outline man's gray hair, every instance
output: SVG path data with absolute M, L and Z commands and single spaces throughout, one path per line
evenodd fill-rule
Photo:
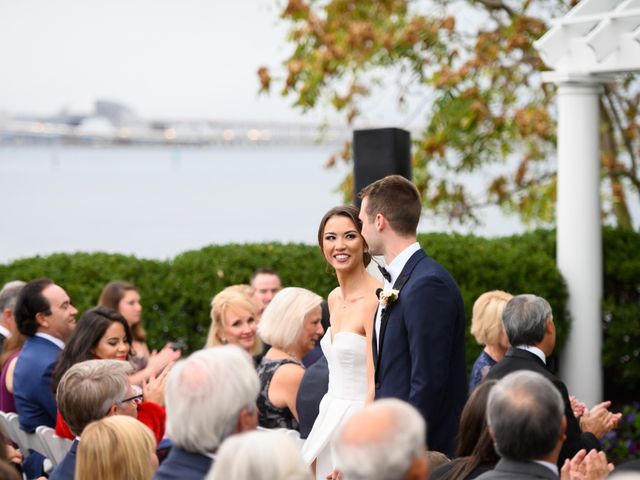
M 336 467 L 342 474 L 344 480 L 395 480 L 403 478 L 415 460 L 425 454 L 426 424 L 421 414 L 412 405 L 397 399 L 382 399 L 369 405 L 345 422 L 335 436 L 332 450 Z M 355 438 L 349 433 L 356 430 L 354 421 L 378 420 L 384 417 L 389 420 L 379 423 L 379 429 L 375 435 L 359 435 Z
M 240 480 L 312 480 L 310 468 L 305 463 L 302 458 L 299 446 L 286 434 L 277 430 L 257 430 L 230 436 L 224 441 L 218 452 L 213 466 L 205 480 L 225 480 L 229 479 Z
M 507 375 L 492 388 L 488 398 L 487 411 L 487 422 L 497 451 L 501 457 L 519 461 L 528 461 L 541 459 L 550 453 L 556 446 L 560 436 L 564 407 L 561 395 L 552 382 L 537 372 L 522 370 Z
M 505 330 L 511 345 L 515 346 L 522 345 L 534 346 L 543 340 L 545 333 L 547 319 L 551 318 L 552 312 L 551 307 L 545 299 L 531 294 L 524 294 L 513 297 L 505 307 L 502 318 Z
M 251 358 L 245 351 L 234 345 L 226 345 L 198 351 L 187 358 L 176 363 L 169 374 L 165 391 L 165 400 L 167 411 L 167 434 L 176 445 L 190 452 L 205 454 L 217 448 L 223 440 L 235 431 L 240 414 L 243 409 L 254 411 L 260 387 L 259 380 Z
M 133 368 L 128 362 L 115 360 L 84 360 L 72 366 L 62 377 L 58 385 L 56 395 L 57 405 L 61 415 L 74 435 L 80 435 L 87 425 L 106 416 L 111 406 L 120 402 L 124 399 L 130 387 L 128 375 L 132 373 Z
M 15 280 L 9 282 L 4 285 L 0 291 L 0 314 L 6 309 L 14 309 L 18 296 L 21 290 L 26 283 L 26 282 L 19 280 Z

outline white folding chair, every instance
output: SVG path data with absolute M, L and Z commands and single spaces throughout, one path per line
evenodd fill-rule
M 6 416 L 9 427 L 7 432 L 12 441 L 17 444 L 20 450 L 25 458 L 30 454 L 29 450 L 30 446 L 28 437 L 26 432 L 25 432 L 20 428 L 18 415 L 15 413 L 7 413 Z
M 60 463 L 70 449 L 72 442 L 71 440 L 57 436 L 53 428 L 46 426 L 39 426 L 36 430 L 36 434 L 39 438 L 44 448 L 47 452 L 46 457 L 50 459 L 54 468 Z
M 5 411 L 0 411 L 0 427 L 4 433 L 9 439 L 10 437 L 10 428 L 8 420 L 8 413 L 4 412 Z

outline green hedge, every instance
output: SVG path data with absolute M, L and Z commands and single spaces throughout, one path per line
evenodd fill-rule
M 258 267 L 268 266 L 278 270 L 285 285 L 302 286 L 325 296 L 336 286 L 336 280 L 322 258 L 317 247 L 297 244 L 236 244 L 221 246 L 211 246 L 181 254 L 169 261 L 146 260 L 128 256 L 99 253 L 58 254 L 19 260 L 7 265 L 0 265 L 0 284 L 16 278 L 28 280 L 48 275 L 68 291 L 79 310 L 83 312 L 95 303 L 104 284 L 113 279 L 127 279 L 140 288 L 144 310 L 143 316 L 152 347 L 159 347 L 167 340 L 180 340 L 191 350 L 202 347 L 209 324 L 209 303 L 214 294 L 228 285 L 246 282 L 250 274 Z M 555 235 L 553 231 L 537 231 L 528 234 L 496 239 L 457 235 L 433 234 L 420 235 L 419 240 L 429 255 L 444 265 L 452 274 L 460 286 L 469 320 L 474 299 L 487 290 L 500 289 L 514 293 L 532 292 L 547 298 L 551 304 L 557 325 L 559 349 L 565 340 L 570 321 L 565 310 L 567 295 L 566 287 L 555 265 Z M 630 400 L 640 385 L 640 260 L 637 254 L 640 238 L 638 233 L 604 229 L 605 280 L 604 317 L 603 327 L 605 335 L 603 356 L 607 394 L 621 400 Z M 467 358 L 470 366 L 481 349 L 469 334 L 467 344 Z

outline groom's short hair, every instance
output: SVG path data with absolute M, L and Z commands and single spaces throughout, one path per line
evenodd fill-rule
M 426 470 L 425 450 L 426 424 L 422 416 L 415 407 L 398 399 L 390 398 L 376 401 L 357 412 L 346 421 L 338 431 L 334 441 L 335 466 L 341 473 L 344 480 L 389 480 L 403 478 L 415 465 L 424 462 L 424 469 Z
M 412 235 L 416 233 L 421 214 L 422 206 L 419 192 L 413 183 L 400 175 L 389 175 L 363 188 L 358 195 L 360 199 L 367 198 L 367 207 L 365 213 L 371 223 L 379 212 L 385 217 L 394 231 L 401 235 Z

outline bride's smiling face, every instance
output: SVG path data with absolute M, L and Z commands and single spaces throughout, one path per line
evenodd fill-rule
M 340 215 L 335 215 L 327 220 L 324 229 L 322 240 L 322 246 L 323 254 L 329 264 L 336 270 L 343 270 L 353 268 L 355 264 L 359 266 L 363 265 L 363 254 L 365 246 L 364 241 L 356 226 L 350 218 Z

